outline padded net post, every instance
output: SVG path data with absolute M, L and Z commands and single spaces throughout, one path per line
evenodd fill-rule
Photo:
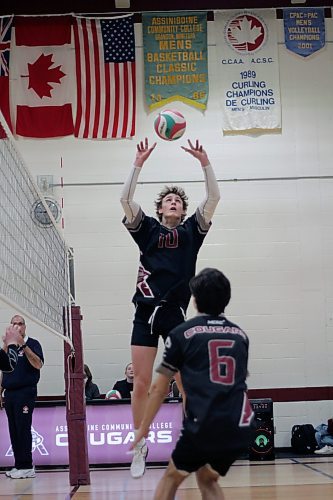
M 64 342 L 66 398 L 66 414 L 68 431 L 69 473 L 70 485 L 75 486 L 90 484 L 90 478 L 88 452 L 85 397 L 84 386 L 83 354 L 82 343 L 81 321 L 82 319 L 79 306 L 71 306 L 72 341 L 74 346 L 75 355 L 68 344 Z

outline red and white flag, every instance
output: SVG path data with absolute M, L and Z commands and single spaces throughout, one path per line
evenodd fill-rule
M 15 17 L 15 34 L 13 39 L 10 66 L 10 85 L 11 113 L 14 132 L 18 135 L 28 137 L 42 138 L 59 137 L 73 134 L 72 102 L 75 98 L 74 51 L 71 42 L 71 16 L 59 16 L 55 17 Z
M 109 19 L 102 19 L 76 18 L 74 22 L 74 37 L 76 61 L 77 89 L 77 111 L 74 135 L 80 138 L 99 138 L 103 139 L 131 137 L 135 135 L 136 87 L 135 58 L 135 45 L 133 15 Z
M 13 16 L 6 17 L 0 17 L 0 111 L 10 129 L 11 127 L 9 97 L 9 63 L 10 55 L 11 33 Z M 5 138 L 6 134 L 0 122 L 0 139 Z

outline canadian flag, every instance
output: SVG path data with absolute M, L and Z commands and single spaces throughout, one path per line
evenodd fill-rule
M 55 17 L 15 17 L 14 35 L 12 41 L 10 67 L 10 89 L 11 115 L 14 133 L 19 136 L 39 138 L 47 138 L 64 136 L 73 134 L 73 121 L 72 104 L 75 98 L 75 63 L 74 50 L 71 44 L 71 16 L 59 16 Z

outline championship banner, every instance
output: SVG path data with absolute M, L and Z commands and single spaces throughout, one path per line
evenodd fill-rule
M 289 8 L 283 10 L 285 41 L 286 48 L 291 51 L 301 56 L 306 57 L 321 49 L 325 46 L 325 15 L 324 8 Z
M 275 9 L 255 11 L 219 11 L 215 13 L 216 39 L 217 50 L 221 79 L 220 83 L 224 134 L 229 134 L 249 132 L 280 131 L 281 127 L 281 113 L 278 58 Z
M 197 12 L 193 14 L 179 12 L 175 13 L 142 14 L 143 44 L 144 52 L 145 90 L 146 101 L 151 111 L 173 101 L 178 100 L 201 109 L 206 109 L 208 94 L 207 38 L 207 13 Z

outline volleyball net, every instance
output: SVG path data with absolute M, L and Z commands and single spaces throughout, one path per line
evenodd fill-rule
M 5 131 L 0 136 L 0 300 L 40 325 L 49 331 L 65 340 L 64 349 L 66 405 L 66 416 L 68 428 L 69 474 L 71 485 L 90 484 L 83 374 L 83 354 L 81 332 L 81 316 L 78 307 L 73 306 L 72 288 L 74 294 L 73 278 L 73 253 L 67 246 L 48 206 L 33 178 L 16 148 L 9 130 L 0 112 L 0 123 Z M 34 207 L 40 202 L 49 218 L 47 224 L 41 225 L 33 214 Z
M 64 321 L 64 310 L 70 311 L 71 301 L 69 279 L 69 262 L 71 254 L 42 195 L 32 176 L 16 148 L 10 132 L 0 112 L 0 123 L 8 136 L 0 140 L 0 299 L 7 304 L 55 334 L 62 337 L 71 344 L 69 337 L 64 337 L 64 323 L 70 324 L 70 321 Z M 33 208 L 37 202 L 41 202 L 50 219 L 50 224 L 43 226 L 39 225 L 33 216 Z

